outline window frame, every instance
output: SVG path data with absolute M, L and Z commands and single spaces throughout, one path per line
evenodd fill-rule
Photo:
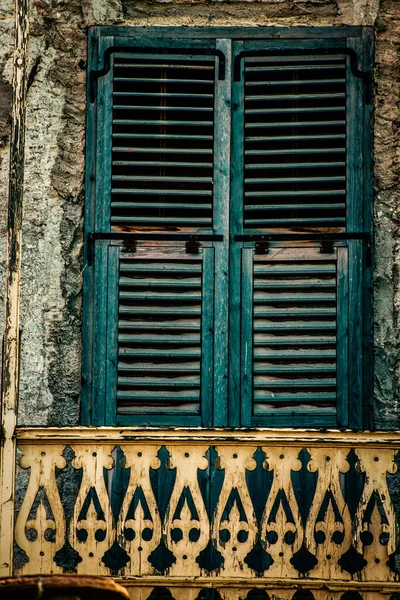
M 95 399 L 97 381 L 93 374 L 93 349 L 94 339 L 101 352 L 105 352 L 104 338 L 106 327 L 101 328 L 94 318 L 94 306 L 98 303 L 98 311 L 105 313 L 107 306 L 106 298 L 95 294 L 93 286 L 92 251 L 87 235 L 94 231 L 107 231 L 107 204 L 110 168 L 103 168 L 100 174 L 96 173 L 96 164 L 108 164 L 111 160 L 111 137 L 104 134 L 106 127 L 98 128 L 97 122 L 106 122 L 111 117 L 106 105 L 109 100 L 111 71 L 93 81 L 93 70 L 101 70 L 103 66 L 103 52 L 111 44 L 128 45 L 132 38 L 141 45 L 151 48 L 155 39 L 164 45 L 181 46 L 197 41 L 209 47 L 209 42 L 215 40 L 224 47 L 224 39 L 229 40 L 225 50 L 230 65 L 230 45 L 242 41 L 244 47 L 254 48 L 263 41 L 278 39 L 316 41 L 328 39 L 327 46 L 334 40 L 345 40 L 346 46 L 354 49 L 360 59 L 359 70 L 366 71 L 371 68 L 373 56 L 373 29 L 368 27 L 346 27 L 314 28 L 310 27 L 212 28 L 142 27 L 94 27 L 89 30 L 88 45 L 88 59 L 89 69 L 87 92 L 88 96 L 87 111 L 85 233 L 83 294 L 84 298 L 83 319 L 82 388 L 82 421 L 84 425 L 96 425 L 115 424 L 115 415 Z M 364 273 L 361 311 L 363 328 L 361 359 L 350 374 L 349 386 L 361 388 L 357 390 L 358 401 L 349 405 L 349 427 L 353 429 L 372 428 L 372 378 L 373 352 L 372 329 L 372 273 L 369 267 Z M 363 157 L 362 165 L 354 153 L 349 153 L 349 160 L 355 161 L 348 169 L 350 187 L 358 185 L 362 179 L 363 205 L 351 208 L 355 218 L 349 221 L 348 232 L 359 230 L 358 222 L 363 222 L 362 230 L 370 234 L 372 243 L 373 221 L 372 205 L 373 191 L 373 161 L 372 150 L 373 104 L 360 103 L 360 93 L 346 101 L 359 109 L 355 113 L 363 133 L 356 142 Z M 210 425 L 237 427 L 244 421 L 237 418 L 243 409 L 238 404 L 238 395 L 229 383 L 228 364 L 233 360 L 231 356 L 223 368 L 214 367 L 221 389 Z M 216 88 L 216 109 L 219 105 L 224 119 L 223 105 L 232 99 L 220 97 Z M 221 148 L 231 143 L 231 125 L 230 121 Z M 221 343 L 226 357 L 229 351 L 226 335 L 214 343 Z M 229 222 L 219 223 L 225 236 L 233 235 L 234 231 L 229 231 Z M 229 266 L 216 255 L 216 270 L 221 271 Z M 94 84 L 102 101 L 92 102 Z M 231 326 L 230 335 L 232 340 L 238 337 L 238 330 Z M 220 319 L 225 320 L 228 328 L 228 310 L 225 315 L 220 314 Z M 99 257 L 95 260 L 108 260 L 103 256 L 96 250 Z M 221 197 L 216 202 L 227 202 L 227 198 Z M 369 255 L 371 251 L 370 246 L 363 251 Z M 355 290 L 360 283 L 356 281 L 352 283 Z M 105 354 L 99 359 L 106 364 Z M 358 177 L 352 177 L 352 173 L 358 173 Z M 231 286 L 236 284 L 231 278 Z M 360 378 L 360 368 L 364 375 Z M 348 198 L 353 196 L 348 191 Z M 160 426 L 159 420 L 154 424 Z M 252 425 L 246 421 L 245 426 Z

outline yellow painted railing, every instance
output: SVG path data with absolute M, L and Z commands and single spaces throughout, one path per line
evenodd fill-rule
M 347 591 L 358 590 L 366 598 L 390 595 L 400 589 L 393 559 L 398 545 L 397 521 L 392 488 L 396 489 L 396 456 L 400 448 L 400 438 L 396 434 L 335 432 L 320 433 L 301 431 L 145 430 L 92 429 L 22 429 L 18 430 L 19 466 L 17 476 L 27 487 L 15 523 L 15 540 L 24 559 L 16 560 L 15 574 L 54 573 L 65 571 L 65 556 L 72 557 L 72 567 L 77 573 L 110 575 L 127 578 L 126 583 L 133 586 L 137 597 L 147 598 L 153 586 L 168 586 L 177 600 L 184 591 L 186 599 L 195 600 L 203 587 L 216 587 L 222 598 L 245 598 L 249 589 L 262 587 L 272 597 L 290 599 L 298 587 L 311 590 L 316 599 L 339 598 Z M 217 555 L 216 568 L 207 571 L 201 558 L 208 552 Z M 161 546 L 167 559 L 162 572 L 155 557 Z M 259 562 L 251 558 L 257 552 L 265 558 Z M 115 485 L 121 476 L 125 484 Z

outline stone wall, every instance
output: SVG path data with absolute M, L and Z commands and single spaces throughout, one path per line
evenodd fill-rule
M 376 50 L 375 185 L 376 245 L 375 270 L 376 424 L 381 429 L 400 428 L 400 372 L 398 323 L 400 307 L 400 247 L 396 241 L 399 224 L 400 80 L 399 44 L 400 40 L 400 4 L 398 0 L 290 0 L 193 2 L 126 0 L 31 0 L 26 136 L 26 153 L 23 234 L 21 323 L 22 343 L 19 423 L 25 425 L 71 425 L 79 423 L 82 283 L 82 220 L 84 196 L 85 84 L 87 27 L 95 24 L 211 26 L 314 26 L 375 25 L 377 40 Z M 0 60 L 0 144 L 7 118 L 10 71 L 7 45 L 10 38 L 7 9 L 1 8 L 0 15 L 1 50 Z M 0 197 L 6 186 L 6 151 L 0 147 Z M 2 28 L 2 10 L 6 15 Z

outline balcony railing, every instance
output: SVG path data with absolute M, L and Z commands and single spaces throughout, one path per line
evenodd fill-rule
M 299 587 L 311 591 L 316 599 L 341 598 L 344 593 L 359 590 L 364 598 L 387 597 L 400 589 L 395 563 L 398 538 L 396 515 L 400 503 L 396 456 L 400 448 L 400 439 L 395 434 L 335 432 L 320 433 L 300 431 L 146 430 L 92 429 L 20 429 L 18 433 L 19 467 L 17 474 L 17 490 L 25 490 L 19 505 L 15 528 L 15 574 L 74 572 L 127 578 L 126 583 L 140 587 L 148 598 L 152 587 L 167 586 L 176 600 L 183 594 L 188 600 L 194 600 L 203 588 L 215 587 L 222 598 L 245 598 L 249 590 L 260 587 L 271 597 L 290 599 Z

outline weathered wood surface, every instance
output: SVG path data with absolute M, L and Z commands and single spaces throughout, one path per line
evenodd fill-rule
M 243 444 L 239 433 L 236 442 L 225 432 L 214 431 L 214 439 L 204 440 L 205 431 L 193 430 L 191 444 L 183 437 L 190 432 L 157 433 L 158 443 L 135 439 L 135 431 L 130 431 L 131 438 L 111 440 L 111 432 L 101 443 L 97 438 L 98 430 L 84 430 L 65 433 L 64 441 L 52 431 L 47 444 L 41 434 L 34 441 L 26 429 L 19 438 L 21 472 L 30 468 L 29 484 L 17 519 L 14 538 L 29 560 L 17 569 L 18 574 L 38 572 L 57 572 L 64 567 L 62 556 L 67 546 L 76 554 L 74 567 L 79 574 L 104 574 L 153 581 L 203 581 L 249 583 L 293 581 L 297 578 L 347 584 L 376 582 L 397 584 L 398 576 L 392 568 L 394 554 L 398 546 L 398 526 L 390 492 L 390 482 L 397 472 L 396 458 L 400 445 L 384 436 L 379 448 L 379 434 L 352 434 L 344 444 L 345 433 L 340 433 L 341 441 L 335 444 L 321 433 L 292 432 L 291 445 L 285 445 L 283 433 L 253 432 L 257 439 Z M 76 474 L 76 494 L 65 495 L 65 478 Z

